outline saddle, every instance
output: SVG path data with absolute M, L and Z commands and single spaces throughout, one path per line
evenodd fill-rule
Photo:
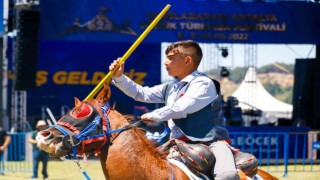
M 193 172 L 194 174 L 199 175 L 204 174 L 209 177 L 213 177 L 211 172 L 214 168 L 215 162 L 216 160 L 214 155 L 208 146 L 200 143 L 187 143 L 183 141 L 176 139 L 171 139 L 158 148 L 159 151 L 169 154 L 167 156 L 168 159 L 174 159 L 183 163 L 187 166 L 189 170 Z M 237 169 L 242 170 L 245 175 L 252 178 L 257 174 L 258 170 L 258 162 L 254 155 L 238 151 L 234 152 L 234 156 L 235 162 Z

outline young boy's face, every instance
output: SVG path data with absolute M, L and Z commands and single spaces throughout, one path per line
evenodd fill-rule
M 175 77 L 177 77 L 179 80 L 184 74 L 186 63 L 186 57 L 188 57 L 188 56 L 179 52 L 184 52 L 182 51 L 175 51 L 175 49 L 169 52 L 168 52 L 166 60 L 164 62 L 165 67 L 168 73 L 168 75 Z M 181 46 L 179 49 L 180 50 L 182 50 Z

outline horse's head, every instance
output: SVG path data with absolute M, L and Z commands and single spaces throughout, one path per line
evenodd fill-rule
M 39 148 L 47 152 L 52 156 L 60 157 L 72 153 L 81 155 L 85 152 L 96 152 L 106 143 L 107 139 L 106 133 L 107 131 L 108 125 L 106 120 L 109 107 L 107 102 L 110 98 L 111 94 L 109 85 L 105 84 L 103 89 L 99 93 L 95 99 L 91 99 L 86 102 L 82 102 L 77 98 L 75 98 L 75 107 L 58 121 L 56 125 L 52 126 L 49 128 L 38 133 L 36 138 L 38 142 L 37 144 Z

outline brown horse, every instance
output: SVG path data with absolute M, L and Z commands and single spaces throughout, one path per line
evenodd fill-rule
M 100 107 L 105 107 L 109 99 L 111 94 L 109 86 L 105 85 L 103 89 L 98 95 L 96 99 L 92 99 L 87 102 L 81 102 L 75 97 L 75 107 L 66 115 L 57 122 L 58 126 L 54 126 L 39 132 L 37 136 L 38 146 L 49 153 L 53 156 L 61 157 L 71 153 L 82 155 L 85 153 L 98 153 L 100 158 L 101 165 L 106 179 L 172 179 L 189 179 L 187 175 L 179 168 L 174 165 L 171 165 L 163 155 L 145 136 L 144 132 L 140 128 L 132 127 L 130 122 L 122 115 L 114 109 L 110 108 L 106 110 Z M 266 179 L 273 179 L 275 178 L 267 173 L 267 176 L 260 176 Z M 99 116 L 101 121 L 96 121 Z M 89 138 L 90 133 L 94 134 Z M 97 122 L 92 124 L 93 121 Z

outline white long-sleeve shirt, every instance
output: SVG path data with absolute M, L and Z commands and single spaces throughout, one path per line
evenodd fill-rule
M 216 88 L 212 80 L 205 76 L 201 76 L 199 71 L 195 71 L 180 81 L 176 80 L 174 82 L 173 88 L 169 89 L 166 103 L 165 98 L 163 93 L 163 89 L 167 85 L 162 84 L 151 87 L 144 87 L 134 82 L 130 79 L 124 75 L 117 78 L 113 78 L 113 84 L 129 96 L 133 98 L 137 101 L 149 103 L 165 103 L 165 106 L 148 113 L 147 118 L 157 121 L 168 121 L 168 123 L 172 133 L 171 136 L 173 138 L 177 138 L 183 135 L 180 129 L 176 127 L 171 119 L 179 119 L 187 117 L 187 115 L 198 111 L 206 106 L 210 103 L 214 101 L 217 96 Z M 187 90 L 184 94 L 177 94 L 181 88 L 190 82 L 191 82 Z M 177 96 L 181 97 L 176 100 L 176 99 Z M 196 76 L 200 76 L 196 78 Z

